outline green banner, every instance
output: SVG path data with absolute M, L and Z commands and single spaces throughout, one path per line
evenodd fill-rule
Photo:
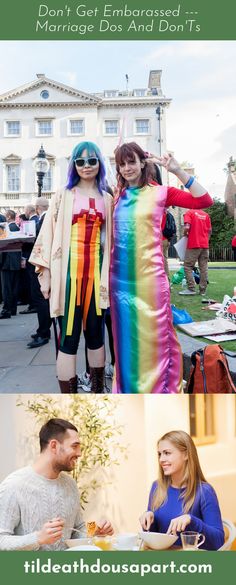
M 127 583 L 137 585 L 142 583 L 156 585 L 157 581 L 163 585 L 175 585 L 188 584 L 195 585 L 199 582 L 203 585 L 222 585 L 226 577 L 235 573 L 235 552 L 229 552 L 222 553 L 216 552 L 166 552 L 150 551 L 148 552 L 105 552 L 97 554 L 96 552 L 74 552 L 67 553 L 61 552 L 57 553 L 13 552 L 0 553 L 1 573 L 2 582 L 8 582 L 20 585 L 33 585 L 42 582 L 46 585 L 72 583 L 79 583 L 83 585 L 95 585 L 117 583 L 122 580 L 123 585 Z
M 9 2 L 2 0 L 1 7 L 0 32 L 0 38 L 6 40 L 26 39 L 31 40 L 204 40 L 235 40 L 236 0 L 225 0 L 221 3 L 214 0 L 146 0 L 123 0 L 24 0 Z

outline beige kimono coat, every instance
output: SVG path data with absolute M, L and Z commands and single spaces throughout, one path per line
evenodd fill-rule
M 49 208 L 47 212 L 41 229 L 29 259 L 30 263 L 36 266 L 36 272 L 42 272 L 44 268 L 49 268 L 51 277 L 50 310 L 51 317 L 56 317 L 64 314 L 66 283 L 70 245 L 72 218 L 74 195 L 74 190 L 65 190 L 56 193 L 53 197 Z M 103 259 L 101 270 L 100 293 L 100 308 L 105 310 L 109 305 L 109 269 L 111 246 L 113 198 L 108 193 L 103 192 L 106 216 L 105 229 L 105 239 Z

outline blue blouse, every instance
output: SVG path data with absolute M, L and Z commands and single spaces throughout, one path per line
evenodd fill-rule
M 201 533 L 205 535 L 205 541 L 200 548 L 208 550 L 216 550 L 222 546 L 224 542 L 224 533 L 218 500 L 215 492 L 210 484 L 202 482 L 198 486 L 195 500 L 189 513 L 191 517 L 191 523 L 186 527 L 186 531 L 193 531 Z M 153 495 L 157 488 L 157 480 L 152 485 L 149 497 L 148 511 L 154 511 L 154 521 L 150 527 L 150 531 L 157 532 L 166 533 L 170 524 L 171 520 L 185 513 L 183 509 L 184 502 L 181 496 L 184 492 L 184 488 L 176 488 L 169 486 L 167 492 L 167 499 L 157 510 L 152 510 L 152 503 Z M 181 545 L 180 536 L 174 545 Z

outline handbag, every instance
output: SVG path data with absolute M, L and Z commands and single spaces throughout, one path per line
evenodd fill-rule
M 213 344 L 199 349 L 192 353 L 191 358 L 192 365 L 189 378 L 185 392 L 189 394 L 204 393 L 227 393 L 225 394 L 236 393 L 236 389 L 229 370 L 227 355 L 231 357 L 236 357 L 236 354 L 232 356 L 232 355 L 225 352 L 221 346 L 217 344 Z

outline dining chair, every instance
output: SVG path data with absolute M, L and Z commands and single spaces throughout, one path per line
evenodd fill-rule
M 223 545 L 217 550 L 221 551 L 230 550 L 233 543 L 236 538 L 236 529 L 234 525 L 231 521 L 223 519 L 222 521 L 225 534 L 225 541 Z

